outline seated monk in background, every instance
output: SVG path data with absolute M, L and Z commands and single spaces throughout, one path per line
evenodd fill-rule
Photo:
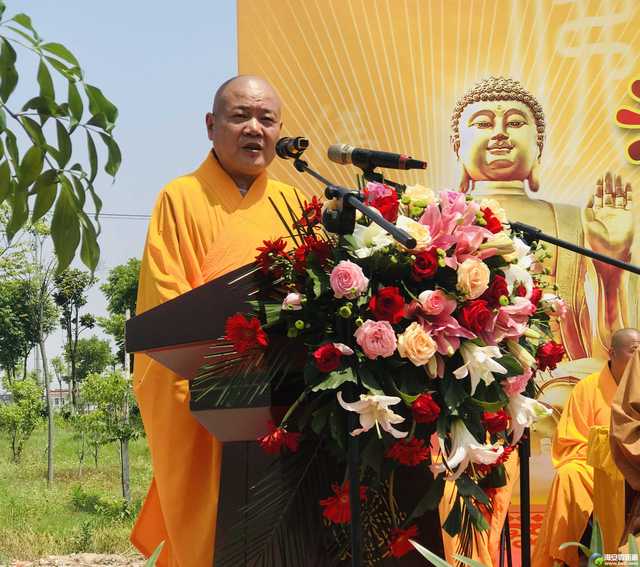
M 593 509 L 593 467 L 587 464 L 587 444 L 591 426 L 609 426 L 611 419 L 611 405 L 619 383 L 627 365 L 640 345 L 640 331 L 633 329 L 622 329 L 613 333 L 609 362 L 599 371 L 580 381 L 575 387 L 560 419 L 552 444 L 552 458 L 556 473 L 549 495 L 545 517 L 534 549 L 532 567 L 548 567 L 565 564 L 574 567 L 578 566 L 578 551 L 575 546 L 560 550 L 559 546 L 565 542 L 580 541 Z M 604 550 L 609 554 L 616 550 Z

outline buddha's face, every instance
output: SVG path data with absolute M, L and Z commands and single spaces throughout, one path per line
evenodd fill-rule
M 483 101 L 473 103 L 465 107 L 459 121 L 460 146 L 458 153 L 471 179 L 477 181 L 511 181 L 527 179 L 539 152 L 537 141 L 537 130 L 534 117 L 528 106 L 517 100 Z

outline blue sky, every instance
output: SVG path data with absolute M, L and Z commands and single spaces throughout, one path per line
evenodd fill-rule
M 210 147 L 204 125 L 204 115 L 210 107 L 213 93 L 220 83 L 237 72 L 236 41 L 236 3 L 232 0 L 187 0 L 177 3 L 161 0 L 111 0 L 107 2 L 80 0 L 6 0 L 7 15 L 22 11 L 32 18 L 34 26 L 45 40 L 63 43 L 78 57 L 85 72 L 87 82 L 99 86 L 119 109 L 120 115 L 115 134 L 123 153 L 123 165 L 113 186 L 105 173 L 98 177 L 97 188 L 103 200 L 105 213 L 150 214 L 156 195 L 163 185 L 176 176 L 194 169 L 202 160 Z M 102 222 L 101 257 L 97 276 L 104 278 L 110 268 L 142 253 L 147 221 L 103 218 Z M 88 310 L 99 315 L 104 313 L 105 301 L 97 287 L 91 292 Z M 60 332 L 55 330 L 48 347 L 50 354 L 57 354 L 60 343 Z M 35 76 L 21 78 L 21 82 L 35 84 Z

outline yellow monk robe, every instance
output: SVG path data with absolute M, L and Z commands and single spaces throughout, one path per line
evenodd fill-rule
M 587 462 L 588 439 L 591 427 L 610 425 L 611 405 L 616 389 L 616 384 L 607 363 L 601 371 L 593 374 L 577 383 L 559 421 L 552 445 L 552 459 L 556 472 L 549 495 L 543 523 L 539 532 L 533 555 L 532 567 L 550 567 L 556 562 L 563 561 L 571 567 L 578 567 L 578 552 L 576 547 L 570 547 L 563 550 L 558 549 L 561 544 L 570 541 L 579 541 L 586 527 L 593 508 L 593 496 L 594 470 Z
M 470 557 L 489 567 L 499 565 L 500 540 L 514 487 L 519 479 L 519 460 L 517 451 L 513 451 L 505 463 L 507 481 L 506 485 L 497 489 L 492 499 L 492 514 L 485 518 L 489 524 L 489 529 L 485 531 L 474 530 L 473 542 Z M 439 506 L 439 511 L 441 526 L 445 522 L 453 506 L 457 492 L 454 482 L 446 482 L 444 494 Z M 454 564 L 453 554 L 460 553 L 459 544 L 459 536 L 451 536 L 443 528 L 442 533 L 443 545 L 447 561 Z
M 269 195 L 279 204 L 281 191 L 295 208 L 294 188 L 268 179 L 266 173 L 260 174 L 244 197 L 211 153 L 194 173 L 174 180 L 161 191 L 152 214 L 141 269 L 136 312 L 141 313 L 252 261 L 263 239 L 274 239 L 286 232 L 268 199 Z M 131 536 L 132 543 L 148 557 L 163 539 L 165 543 L 158 565 L 174 567 L 206 567 L 212 565 L 219 487 L 221 445 L 190 415 L 188 382 L 144 355 L 135 355 L 134 389 L 143 420 L 151 453 L 154 477 L 149 492 Z

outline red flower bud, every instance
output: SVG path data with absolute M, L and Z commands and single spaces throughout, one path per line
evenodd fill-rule
M 438 419 L 441 410 L 439 406 L 433 399 L 432 395 L 428 393 L 424 394 L 420 394 L 412 404 L 412 411 L 414 419 L 418 423 L 432 423 Z

